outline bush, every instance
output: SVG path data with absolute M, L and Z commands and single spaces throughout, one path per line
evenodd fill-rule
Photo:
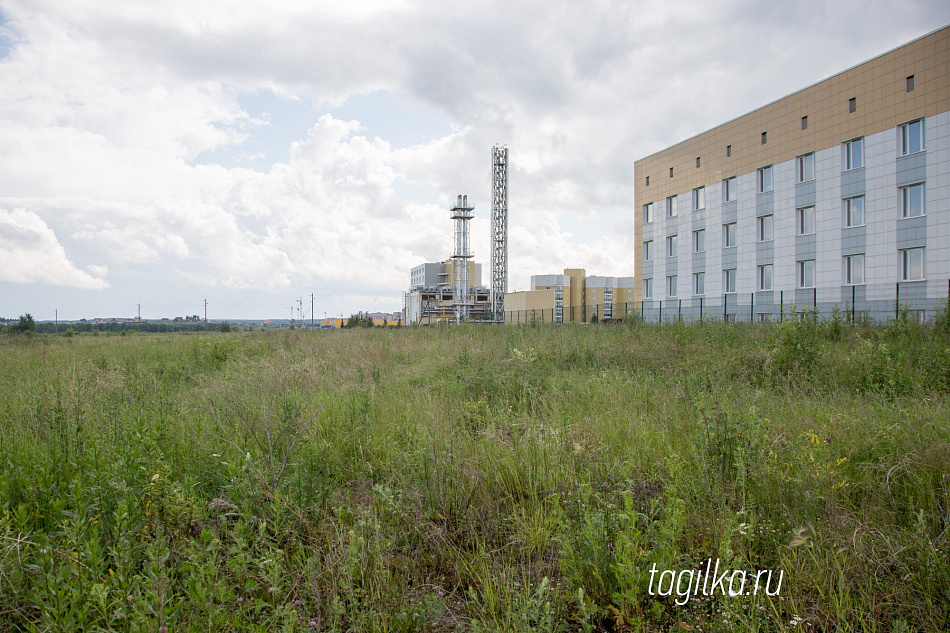
M 9 327 L 9 332 L 13 334 L 31 334 L 36 332 L 36 324 L 32 316 L 28 313 L 19 317 L 19 321 Z

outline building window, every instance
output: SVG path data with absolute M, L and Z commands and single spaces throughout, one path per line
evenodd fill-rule
M 757 218 L 757 236 L 759 242 L 768 242 L 773 240 L 773 215 L 768 215 Z
M 698 169 L 701 165 L 701 159 L 700 157 L 696 157 L 696 166 Z
M 814 287 L 815 273 L 815 260 L 804 260 L 798 262 L 798 286 L 801 288 L 809 288 Z
M 865 225 L 864 212 L 864 195 L 859 197 L 850 198 L 844 200 L 844 209 L 846 224 L 847 227 L 855 227 Z
M 736 223 L 723 224 L 723 244 L 724 248 L 736 247 L 736 239 L 737 227 Z
M 772 176 L 772 166 L 767 166 L 757 170 L 757 176 L 758 192 L 761 193 L 773 191 Z
M 844 257 L 845 271 L 845 285 L 860 285 L 864 284 L 864 266 L 865 258 L 864 254 L 857 254 Z
M 732 151 L 732 147 L 731 145 L 727 145 L 726 150 L 726 155 L 727 157 L 731 157 Z
M 762 132 L 761 135 L 761 144 L 763 144 L 763 145 L 767 143 L 767 132 Z
M 901 130 L 901 151 L 902 155 L 907 155 L 919 152 L 925 148 L 924 137 L 924 122 L 922 118 L 918 120 L 909 122 L 900 126 Z
M 728 202 L 736 200 L 737 195 L 736 184 L 736 176 L 723 180 L 723 198 L 724 202 Z
M 848 113 L 852 113 L 856 112 L 856 98 L 854 97 L 849 99 L 848 106 Z
M 921 183 L 901 188 L 901 218 L 919 217 L 925 214 L 924 185 Z
M 725 269 L 723 272 L 723 289 L 724 293 L 736 293 L 736 269 Z
M 900 251 L 901 255 L 901 280 L 908 281 L 923 280 L 925 272 L 924 269 L 924 248 L 913 248 Z
M 653 258 L 653 243 L 652 239 L 647 241 L 643 242 L 643 257 L 644 261 L 651 261 Z
M 667 236 L 667 257 L 676 257 L 677 235 Z
M 667 277 L 667 288 L 669 297 L 677 297 L 677 292 L 678 278 L 675 274 Z
M 653 202 L 643 205 L 643 220 L 644 224 L 649 224 L 653 222 Z
M 696 295 L 705 295 L 705 273 L 703 272 L 693 273 L 693 293 Z
M 674 169 L 675 168 L 671 167 L 669 169 L 669 174 L 670 178 L 673 178 L 674 173 Z
M 905 92 L 912 92 L 915 88 L 915 75 L 911 75 L 905 78 Z
M 766 265 L 758 266 L 758 290 L 765 291 L 772 290 L 772 280 L 773 266 L 770 264 Z
M 693 253 L 700 253 L 705 252 L 705 229 L 700 229 L 693 232 Z
M 677 217 L 676 200 L 677 196 L 674 195 L 666 198 L 666 213 L 668 218 Z
M 645 181 L 645 185 L 648 186 L 650 185 L 650 176 L 646 176 Z
M 808 116 L 806 115 L 801 118 L 801 130 L 807 130 L 808 126 Z
M 693 207 L 693 211 L 705 209 L 705 187 L 699 187 L 692 190 L 692 195 Z
M 815 234 L 815 208 L 814 206 L 802 208 L 797 210 L 798 219 L 798 234 L 801 235 Z
M 860 168 L 864 166 L 863 157 L 863 138 L 859 138 L 848 141 L 844 144 L 845 166 L 845 170 L 850 170 Z
M 814 180 L 815 174 L 814 153 L 809 153 L 796 158 L 797 181 L 800 183 Z
M 643 299 L 652 299 L 653 295 L 653 278 L 645 278 L 643 281 Z

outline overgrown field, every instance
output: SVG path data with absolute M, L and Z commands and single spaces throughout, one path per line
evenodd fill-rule
M 729 631 L 933 631 L 950 629 L 950 330 L 945 312 L 939 325 L 918 326 L 904 319 L 878 329 L 807 320 L 771 326 L 730 325 L 471 327 L 351 331 L 2 337 L 0 345 L 0 630 L 233 631 Z M 772 570 L 770 588 L 747 595 L 651 595 L 651 569 L 698 572 L 712 559 L 723 569 Z

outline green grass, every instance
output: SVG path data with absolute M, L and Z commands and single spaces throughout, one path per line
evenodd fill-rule
M 807 320 L 762 327 L 734 325 L 471 327 L 344 331 L 1 337 L 0 349 L 0 630 L 448 631 L 455 630 L 529 631 L 788 630 L 906 631 L 950 629 L 950 330 L 945 324 L 917 326 L 905 318 L 878 329 Z M 784 572 L 779 596 L 702 596 L 685 604 L 649 593 L 649 569 L 698 570 L 710 557 L 726 568 Z

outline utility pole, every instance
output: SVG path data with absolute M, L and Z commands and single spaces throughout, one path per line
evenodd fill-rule
M 294 311 L 294 305 L 290 306 L 290 322 L 291 327 L 293 327 L 295 323 L 293 315 Z
M 142 304 L 138 303 L 138 322 L 141 323 L 141 305 Z
M 204 321 L 207 325 L 208 320 L 207 317 L 207 307 L 208 303 L 206 298 L 204 301 Z
M 301 325 L 302 326 L 303 326 L 302 305 L 302 297 L 301 297 L 299 298 L 298 299 L 298 320 L 300 321 Z
M 314 329 L 314 296 L 312 292 L 311 297 L 311 330 Z
M 55 333 L 58 334 L 58 309 L 56 309 L 55 312 Z

